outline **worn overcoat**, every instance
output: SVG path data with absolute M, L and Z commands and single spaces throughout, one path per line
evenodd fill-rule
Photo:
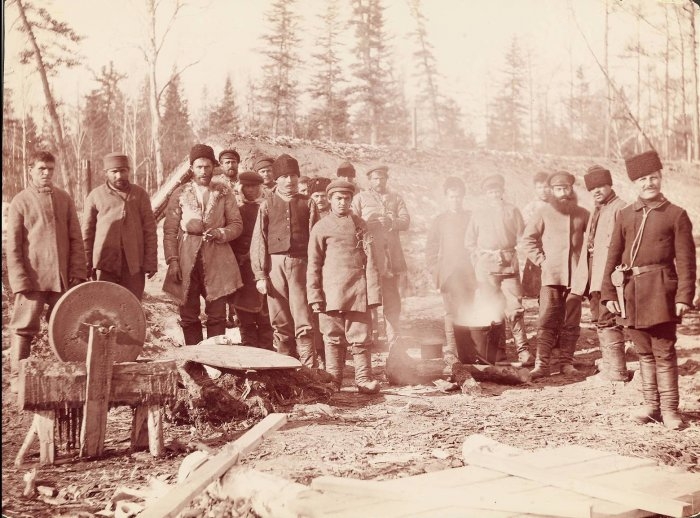
M 96 269 L 118 274 L 122 271 L 122 255 L 126 258 L 130 274 L 134 275 L 140 272 L 156 272 L 158 268 L 157 259 L 157 243 L 156 224 L 149 197 L 145 190 L 138 186 L 132 184 L 123 196 L 105 183 L 92 191 L 85 200 L 82 229 L 88 272 Z
M 426 264 L 432 275 L 435 288 L 443 292 L 446 287 L 446 282 L 454 275 L 460 279 L 467 279 L 475 283 L 474 272 L 470 255 L 465 246 L 465 233 L 471 214 L 468 210 L 457 213 L 445 212 L 436 217 L 428 231 L 426 246 Z
M 311 231 L 308 248 L 307 291 L 308 304 L 323 303 L 325 312 L 336 311 L 345 311 L 364 312 L 381 304 L 381 295 L 379 275 L 366 225 L 359 217 L 353 214 L 346 216 L 337 216 L 331 212 L 314 226 Z
M 68 288 L 70 279 L 86 280 L 85 256 L 79 221 L 74 203 L 66 192 L 56 187 L 38 189 L 31 185 L 13 197 L 8 210 L 7 244 L 6 248 L 9 283 L 13 292 L 42 291 L 61 292 Z
M 696 255 L 692 232 L 692 224 L 685 210 L 663 199 L 650 210 L 639 200 L 622 209 L 615 225 L 603 278 L 602 301 L 617 300 L 616 290 L 609 278 L 615 267 L 622 264 L 637 267 L 660 266 L 636 275 L 631 275 L 624 288 L 626 319 L 617 318 L 621 325 L 638 328 L 646 328 L 662 323 L 676 321 L 675 303 L 692 305 L 695 291 L 696 271 Z M 632 244 L 640 228 L 645 209 L 648 213 L 637 255 L 633 262 L 631 256 Z
M 192 181 L 174 190 L 167 207 L 163 230 L 164 234 L 163 240 L 165 257 L 168 264 L 172 258 L 178 258 L 182 274 L 182 282 L 178 282 L 167 275 L 162 289 L 172 296 L 178 304 L 184 304 L 190 281 L 190 277 L 198 255 L 201 254 L 207 300 L 212 301 L 234 292 L 243 285 L 235 256 L 228 242 L 239 236 L 242 230 L 242 219 L 233 192 L 223 184 L 211 183 L 209 187 L 210 196 L 206 207 L 203 211 L 198 202 Z M 202 235 L 206 231 L 212 229 L 223 229 L 223 237 L 205 242 Z

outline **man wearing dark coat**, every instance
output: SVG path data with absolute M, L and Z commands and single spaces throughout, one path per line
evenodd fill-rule
M 308 246 L 307 297 L 313 311 L 319 315 L 320 328 L 324 337 L 326 369 L 334 378 L 337 389 L 341 386 L 347 346 L 351 345 L 355 369 L 355 383 L 360 393 L 376 393 L 379 389 L 378 382 L 371 377 L 371 309 L 381 303 L 380 281 L 367 228 L 363 220 L 352 213 L 351 203 L 355 190 L 354 184 L 343 180 L 335 180 L 328 185 L 327 192 L 331 206 L 331 213 L 323 218 L 312 228 Z
M 639 424 L 661 420 L 668 429 L 679 429 L 683 424 L 679 409 L 678 367 L 676 349 L 676 326 L 691 306 L 695 292 L 696 274 L 696 255 L 691 222 L 686 211 L 665 198 L 661 191 L 662 181 L 662 164 L 656 151 L 649 151 L 626 159 L 627 174 L 638 189 L 639 196 L 635 202 L 621 210 L 615 226 L 604 272 L 601 297 L 610 312 L 620 315 L 617 321 L 625 326 L 639 356 L 644 406 L 631 417 Z
M 149 197 L 145 190 L 129 181 L 130 167 L 128 157 L 120 153 L 109 153 L 103 160 L 106 182 L 89 193 L 84 203 L 82 229 L 88 273 L 93 279 L 116 283 L 128 289 L 140 300 L 143 295 L 146 277 L 152 278 L 157 271 L 157 238 L 156 223 Z
M 53 185 L 52 180 L 55 168 L 55 158 L 50 152 L 38 151 L 30 161 L 29 182 L 27 187 L 13 198 L 8 209 L 6 253 L 9 285 L 15 296 L 13 311 L 10 322 L 10 357 L 11 389 L 15 392 L 20 361 L 29 357 L 33 338 L 40 331 L 40 321 L 44 308 L 48 305 L 47 319 L 62 293 L 85 280 L 87 276 L 84 247 L 75 206 L 69 194 Z

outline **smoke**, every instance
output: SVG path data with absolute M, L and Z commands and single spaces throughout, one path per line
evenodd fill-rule
M 460 307 L 458 313 L 455 324 L 462 326 L 473 327 L 482 327 L 489 326 L 493 323 L 501 323 L 504 319 L 505 301 L 500 294 L 489 291 L 485 291 L 476 289 L 474 300 L 471 304 Z

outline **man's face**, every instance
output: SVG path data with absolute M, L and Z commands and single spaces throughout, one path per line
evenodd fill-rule
M 604 185 L 595 188 L 590 191 L 592 195 L 595 202 L 599 204 L 606 200 L 612 191 L 612 186 L 608 185 Z
M 244 198 L 248 201 L 254 201 L 260 197 L 261 191 L 262 188 L 260 184 L 241 184 L 241 192 Z
M 491 186 L 486 189 L 486 196 L 489 201 L 494 202 L 498 202 L 502 201 L 504 192 L 500 187 Z
M 308 196 L 309 194 L 309 190 L 310 190 L 308 182 L 300 182 L 298 188 L 298 192 L 303 195 Z
M 195 183 L 202 186 L 208 186 L 210 183 L 212 178 L 214 167 L 213 162 L 207 158 L 198 158 L 191 164 L 191 170 L 193 171 Z
M 385 173 L 379 171 L 370 173 L 369 179 L 370 185 L 372 189 L 380 193 L 384 193 L 386 191 L 386 187 L 388 179 L 388 175 Z
M 535 182 L 535 190 L 538 197 L 541 201 L 547 201 L 551 195 L 552 191 L 550 186 L 545 182 Z
M 319 210 L 324 211 L 329 209 L 329 203 L 328 198 L 326 192 L 319 191 L 311 194 L 310 196 L 314 201 L 319 209 Z
M 567 185 L 558 185 L 552 186 L 552 193 L 555 198 L 560 201 L 571 201 L 573 198 L 573 189 L 571 185 L 565 184 Z
M 257 171 L 259 175 L 263 178 L 264 185 L 269 185 L 275 182 L 272 172 L 272 166 L 266 166 L 261 168 Z
M 221 159 L 221 165 L 223 173 L 229 178 L 234 181 L 237 179 L 239 163 L 234 156 L 227 156 Z
M 445 195 L 446 202 L 448 211 L 453 212 L 458 212 L 462 210 L 463 204 L 464 194 L 458 190 L 454 189 L 448 189 Z
M 331 194 L 330 199 L 331 211 L 335 214 L 339 216 L 344 216 L 348 215 L 351 211 L 352 195 L 349 193 L 336 191 Z
M 129 186 L 129 167 L 114 167 L 106 170 L 107 181 L 110 186 L 115 189 L 121 191 L 126 191 Z
M 291 190 L 296 191 L 298 188 L 299 180 L 299 176 L 292 174 L 286 174 L 278 177 L 275 181 L 279 189 L 286 190 Z
M 55 163 L 53 162 L 36 161 L 30 171 L 30 176 L 35 186 L 40 187 L 50 187 L 52 184 L 52 179 L 55 168 Z
M 662 174 L 660 172 L 655 172 L 642 177 L 635 180 L 635 184 L 639 192 L 639 197 L 643 199 L 652 199 L 661 193 Z

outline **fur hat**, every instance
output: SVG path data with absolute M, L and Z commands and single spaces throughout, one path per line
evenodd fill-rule
M 238 180 L 241 185 L 259 185 L 263 183 L 262 177 L 256 172 L 247 171 L 239 174 L 238 176 Z
M 345 162 L 341 163 L 337 170 L 336 177 L 349 177 L 356 178 L 356 172 L 354 167 L 351 162 Z
M 189 153 L 189 157 L 190 165 L 192 165 L 194 161 L 200 158 L 205 158 L 211 160 L 214 166 L 218 166 L 219 164 L 215 156 L 213 148 L 207 145 L 203 144 L 195 144 L 191 149 Z
M 590 166 L 584 176 L 584 182 L 587 190 L 590 191 L 596 188 L 606 185 L 612 186 L 612 179 L 610 171 L 599 165 Z
M 276 158 L 272 164 L 272 171 L 274 179 L 276 180 L 280 177 L 286 175 L 292 175 L 301 176 L 300 173 L 298 162 L 295 158 L 287 154 L 282 154 Z
M 218 159 L 220 163 L 224 157 L 231 155 L 229 156 L 231 156 L 236 159 L 236 161 L 240 163 L 240 156 L 238 152 L 234 149 L 223 149 L 219 154 Z
M 272 157 L 267 156 L 263 156 L 258 158 L 255 160 L 254 164 L 253 170 L 256 172 L 265 167 L 270 167 L 273 163 L 275 159 Z
M 111 169 L 124 167 L 129 168 L 129 160 L 127 156 L 123 154 L 118 152 L 114 152 L 106 155 L 103 160 L 103 167 L 105 171 Z
M 387 175 L 389 170 L 388 166 L 384 165 L 382 165 L 372 168 L 366 172 L 366 176 L 369 178 L 370 177 L 372 173 L 377 172 L 383 173 L 383 174 Z
M 653 150 L 651 150 L 625 159 L 625 163 L 627 171 L 628 177 L 633 181 L 652 173 L 660 171 L 663 167 L 657 152 Z
M 329 197 L 335 192 L 346 192 L 354 196 L 355 190 L 355 185 L 352 183 L 342 179 L 338 179 L 331 182 L 326 188 L 326 192 Z
M 559 171 L 552 173 L 549 177 L 548 182 L 550 186 L 560 186 L 562 185 L 573 186 L 575 182 L 575 176 L 567 171 Z
M 498 188 L 503 190 L 505 186 L 505 181 L 504 177 L 500 174 L 494 174 L 484 179 L 481 186 L 482 190 L 486 191 L 491 188 Z
M 317 192 L 326 192 L 326 189 L 331 182 L 331 178 L 321 177 L 315 177 L 311 179 L 310 188 L 310 194 Z

